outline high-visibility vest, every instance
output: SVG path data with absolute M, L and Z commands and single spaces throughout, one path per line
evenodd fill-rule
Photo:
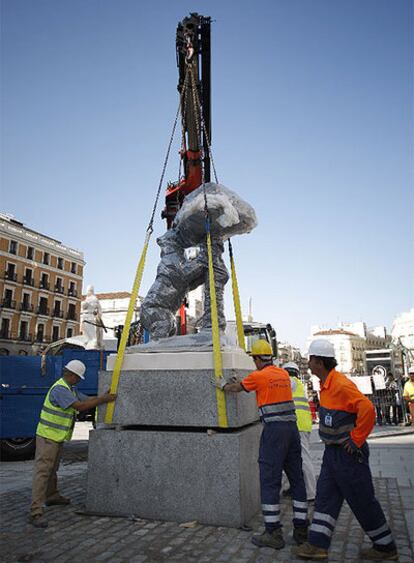
M 65 409 L 57 407 L 50 402 L 49 397 L 52 390 L 57 386 L 62 386 L 71 391 L 77 400 L 77 397 L 65 380 L 61 378 L 52 385 L 47 394 L 40 414 L 40 419 L 37 427 L 36 434 L 42 437 L 58 442 L 69 441 L 71 438 L 75 421 L 75 416 L 76 410 L 71 406 Z
M 297 421 L 297 425 L 300 432 L 312 432 L 312 418 L 311 414 L 308 400 L 302 383 L 299 379 L 295 377 L 291 377 L 291 381 L 293 400 L 295 405 Z

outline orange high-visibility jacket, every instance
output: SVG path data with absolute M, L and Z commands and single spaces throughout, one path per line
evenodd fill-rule
M 341 444 L 351 438 L 355 445 L 359 448 L 364 444 L 375 423 L 375 410 L 370 400 L 361 393 L 353 382 L 341 373 L 332 369 L 320 390 L 320 405 L 319 414 L 320 420 L 319 433 L 322 440 L 327 444 Z
M 257 403 L 261 420 L 266 423 L 275 422 L 283 422 L 296 421 L 295 407 L 293 399 L 289 375 L 286 370 L 271 365 L 251 373 L 242 380 L 241 384 L 245 391 L 255 391 Z

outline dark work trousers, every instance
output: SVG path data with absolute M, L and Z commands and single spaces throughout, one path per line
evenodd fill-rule
M 356 453 L 350 454 L 342 446 L 332 445 L 326 446 L 316 492 L 315 509 L 308 537 L 311 544 L 325 549 L 329 548 L 334 528 L 344 500 L 345 499 L 363 529 L 373 542 L 377 550 L 388 551 L 395 548 L 391 532 L 380 504 L 376 499 L 368 460 L 369 456 L 369 446 L 365 443 L 360 454 Z
M 296 422 L 273 422 L 264 424 L 260 441 L 259 456 L 259 463 L 262 509 L 266 531 L 270 532 L 282 526 L 280 520 L 280 495 L 282 472 L 285 471 L 289 481 L 292 493 L 293 523 L 295 527 L 308 527 L 307 512 L 307 501 L 306 490 L 302 470 L 301 447 L 300 438 Z

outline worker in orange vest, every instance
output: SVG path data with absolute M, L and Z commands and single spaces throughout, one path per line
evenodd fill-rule
M 266 529 L 263 534 L 253 536 L 252 543 L 260 547 L 271 547 L 275 549 L 281 549 L 285 546 L 280 519 L 280 493 L 283 469 L 286 472 L 292 492 L 294 539 L 298 544 L 306 540 L 308 527 L 306 490 L 302 470 L 301 447 L 289 374 L 284 370 L 273 365 L 272 357 L 273 351 L 267 340 L 258 340 L 253 344 L 251 353 L 257 369 L 239 382 L 229 383 L 222 377 L 215 381 L 216 386 L 227 392 L 255 391 L 260 417 L 263 424 L 263 430 L 260 442 L 259 461 L 262 511 Z
M 373 543 L 372 548 L 361 550 L 360 559 L 375 560 L 398 560 L 397 549 L 383 511 L 375 496 L 369 464 L 369 449 L 366 441 L 375 423 L 375 410 L 372 404 L 345 375 L 335 370 L 337 364 L 333 344 L 326 339 L 317 339 L 312 342 L 309 349 L 309 368 L 320 380 L 320 422 L 319 431 L 320 437 L 325 444 L 325 450 L 320 474 L 317 485 L 315 508 L 307 542 L 296 548 L 296 556 L 305 559 L 327 559 L 332 535 L 344 500 L 346 500 L 358 521 Z

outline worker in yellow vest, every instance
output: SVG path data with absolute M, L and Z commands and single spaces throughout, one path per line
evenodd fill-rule
M 291 383 L 293 399 L 295 405 L 297 421 L 301 444 L 302 462 L 302 468 L 306 489 L 308 502 L 315 500 L 316 488 L 316 478 L 310 451 L 310 440 L 312 428 L 312 419 L 309 404 L 303 384 L 300 379 L 300 372 L 299 368 L 295 362 L 289 362 L 282 366 L 289 374 Z
M 70 499 L 60 495 L 57 486 L 57 474 L 64 442 L 71 439 L 75 421 L 76 411 L 85 411 L 93 408 L 101 404 L 112 402 L 116 399 L 116 394 L 107 393 L 96 397 L 90 397 L 79 392 L 75 387 L 80 381 L 85 379 L 84 375 L 86 370 L 84 363 L 78 360 L 71 360 L 64 367 L 63 376 L 51 386 L 45 398 L 36 432 L 36 449 L 33 478 L 32 493 L 32 500 L 29 521 L 33 526 L 40 528 L 46 528 L 48 523 L 43 516 L 43 506 L 66 505 L 70 503 Z

